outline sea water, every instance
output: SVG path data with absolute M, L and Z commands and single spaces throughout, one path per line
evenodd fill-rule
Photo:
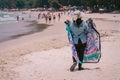
M 37 15 L 31 14 L 31 15 L 31 19 L 29 14 L 27 14 L 20 12 L 16 13 L 4 12 L 0 12 L 0 24 L 8 23 L 12 22 L 17 21 L 17 16 L 19 16 L 19 20 L 22 20 L 22 18 L 25 18 L 23 19 L 27 21 L 34 20 L 37 18 Z
M 6 23 L 9 21 L 9 22 L 12 21 L 16 21 L 16 17 L 14 15 L 10 14 L 2 13 L 0 11 L 0 24 L 7 22 Z
M 32 15 L 30 20 L 29 15 L 29 14 L 15 13 L 14 15 L 14 13 L 0 12 L 0 42 L 7 41 L 5 40 L 13 39 L 15 35 L 16 38 L 16 35 L 23 35 L 29 33 L 34 30 L 35 30 L 36 27 L 34 26 L 30 27 L 30 24 L 32 24 L 32 22 L 29 22 L 37 19 L 37 16 L 36 15 Z M 20 21 L 17 21 L 16 15 L 17 17 L 19 14 L 19 17 Z M 24 18 L 24 21 L 22 21 L 22 18 Z

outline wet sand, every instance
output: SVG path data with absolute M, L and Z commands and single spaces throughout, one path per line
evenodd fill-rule
M 28 35 L 31 34 L 38 32 L 40 32 L 47 28 L 47 27 L 51 25 L 43 24 L 37 24 L 37 21 L 18 21 L 20 22 L 15 22 L 4 24 L 0 24 L 0 34 L 1 38 L 0 36 L 0 42 L 2 42 L 10 40 L 21 37 L 22 36 Z

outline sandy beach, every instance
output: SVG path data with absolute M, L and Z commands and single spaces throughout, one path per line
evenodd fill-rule
M 77 67 L 74 72 L 70 72 L 69 68 L 72 64 L 72 59 L 71 57 L 72 55 L 68 40 L 64 22 L 66 19 L 70 19 L 67 15 L 63 15 L 60 21 L 56 20 L 57 21 L 52 21 L 47 28 L 40 32 L 37 32 L 33 34 L 21 36 L 21 37 L 0 43 L 0 80 L 120 80 L 120 53 L 119 55 L 120 49 L 119 50 L 120 44 L 120 14 L 110 14 L 106 13 L 104 14 L 94 13 L 92 14 L 84 14 L 83 19 L 90 18 L 88 17 L 92 18 L 95 23 L 96 23 L 97 29 L 100 32 L 101 36 L 102 53 L 102 57 L 99 63 L 95 64 L 83 64 L 83 67 L 86 69 L 78 72 Z M 43 20 L 37 20 L 38 24 L 42 24 L 46 22 L 42 19 Z

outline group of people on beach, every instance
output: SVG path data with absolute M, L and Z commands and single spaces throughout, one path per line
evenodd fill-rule
M 17 15 L 16 19 L 17 17 L 17 21 L 21 20 L 19 19 L 21 18 Z M 24 17 L 22 17 L 22 22 L 24 19 Z
M 57 18 L 59 22 L 60 21 L 62 14 L 61 12 L 56 13 L 52 12 L 48 12 L 46 13 L 39 13 L 38 16 L 38 20 L 42 18 L 43 18 L 45 19 L 45 23 L 49 23 L 47 22 L 51 23 L 52 19 L 54 21 L 56 21 Z
M 36 20 L 44 19 L 45 21 L 45 23 L 51 23 L 51 21 L 55 21 L 59 20 L 57 21 L 60 21 L 63 14 L 64 14 L 66 13 L 62 11 L 56 12 L 47 11 L 43 12 L 37 12 L 34 14 L 36 15 L 32 16 L 33 14 L 30 10 L 29 14 L 28 12 L 23 13 L 25 14 L 21 13 L 26 16 L 28 13 L 28 18 L 31 19 L 34 17 L 34 20 L 36 17 Z M 24 20 L 25 20 L 26 17 L 22 17 L 19 15 L 17 15 L 16 18 L 17 21 Z M 36 14 L 37 13 L 37 16 Z M 57 19 L 57 20 L 56 20 L 56 19 Z

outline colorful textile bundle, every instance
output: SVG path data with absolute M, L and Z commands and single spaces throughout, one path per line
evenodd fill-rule
M 89 30 L 87 34 L 87 45 L 85 50 L 84 55 L 83 63 L 95 63 L 99 62 L 99 61 L 101 57 L 101 45 L 100 36 L 99 32 L 95 29 L 95 26 L 93 22 L 91 25 L 90 20 L 89 18 L 88 20 L 86 20 L 87 25 L 88 23 Z M 68 37 L 72 51 L 72 54 L 74 58 L 75 58 L 77 62 L 82 64 L 82 63 L 79 59 L 77 55 L 77 53 L 73 40 L 70 28 L 69 29 L 69 24 L 66 23 L 66 28 L 68 35 Z
M 85 63 L 91 62 L 95 63 L 99 62 L 99 61 L 101 57 L 101 46 L 100 35 L 98 31 L 97 31 L 94 23 L 92 23 L 91 25 L 90 20 L 89 18 L 86 22 L 87 23 L 89 28 L 90 28 L 88 33 L 87 34 L 87 44 L 84 54 L 84 58 L 83 62 L 87 62 Z
M 77 55 L 77 53 L 73 40 L 71 32 L 69 26 L 69 24 L 66 24 L 66 29 L 68 33 L 68 37 L 72 51 L 72 54 L 75 59 L 78 63 L 82 64 L 82 63 L 79 59 Z

